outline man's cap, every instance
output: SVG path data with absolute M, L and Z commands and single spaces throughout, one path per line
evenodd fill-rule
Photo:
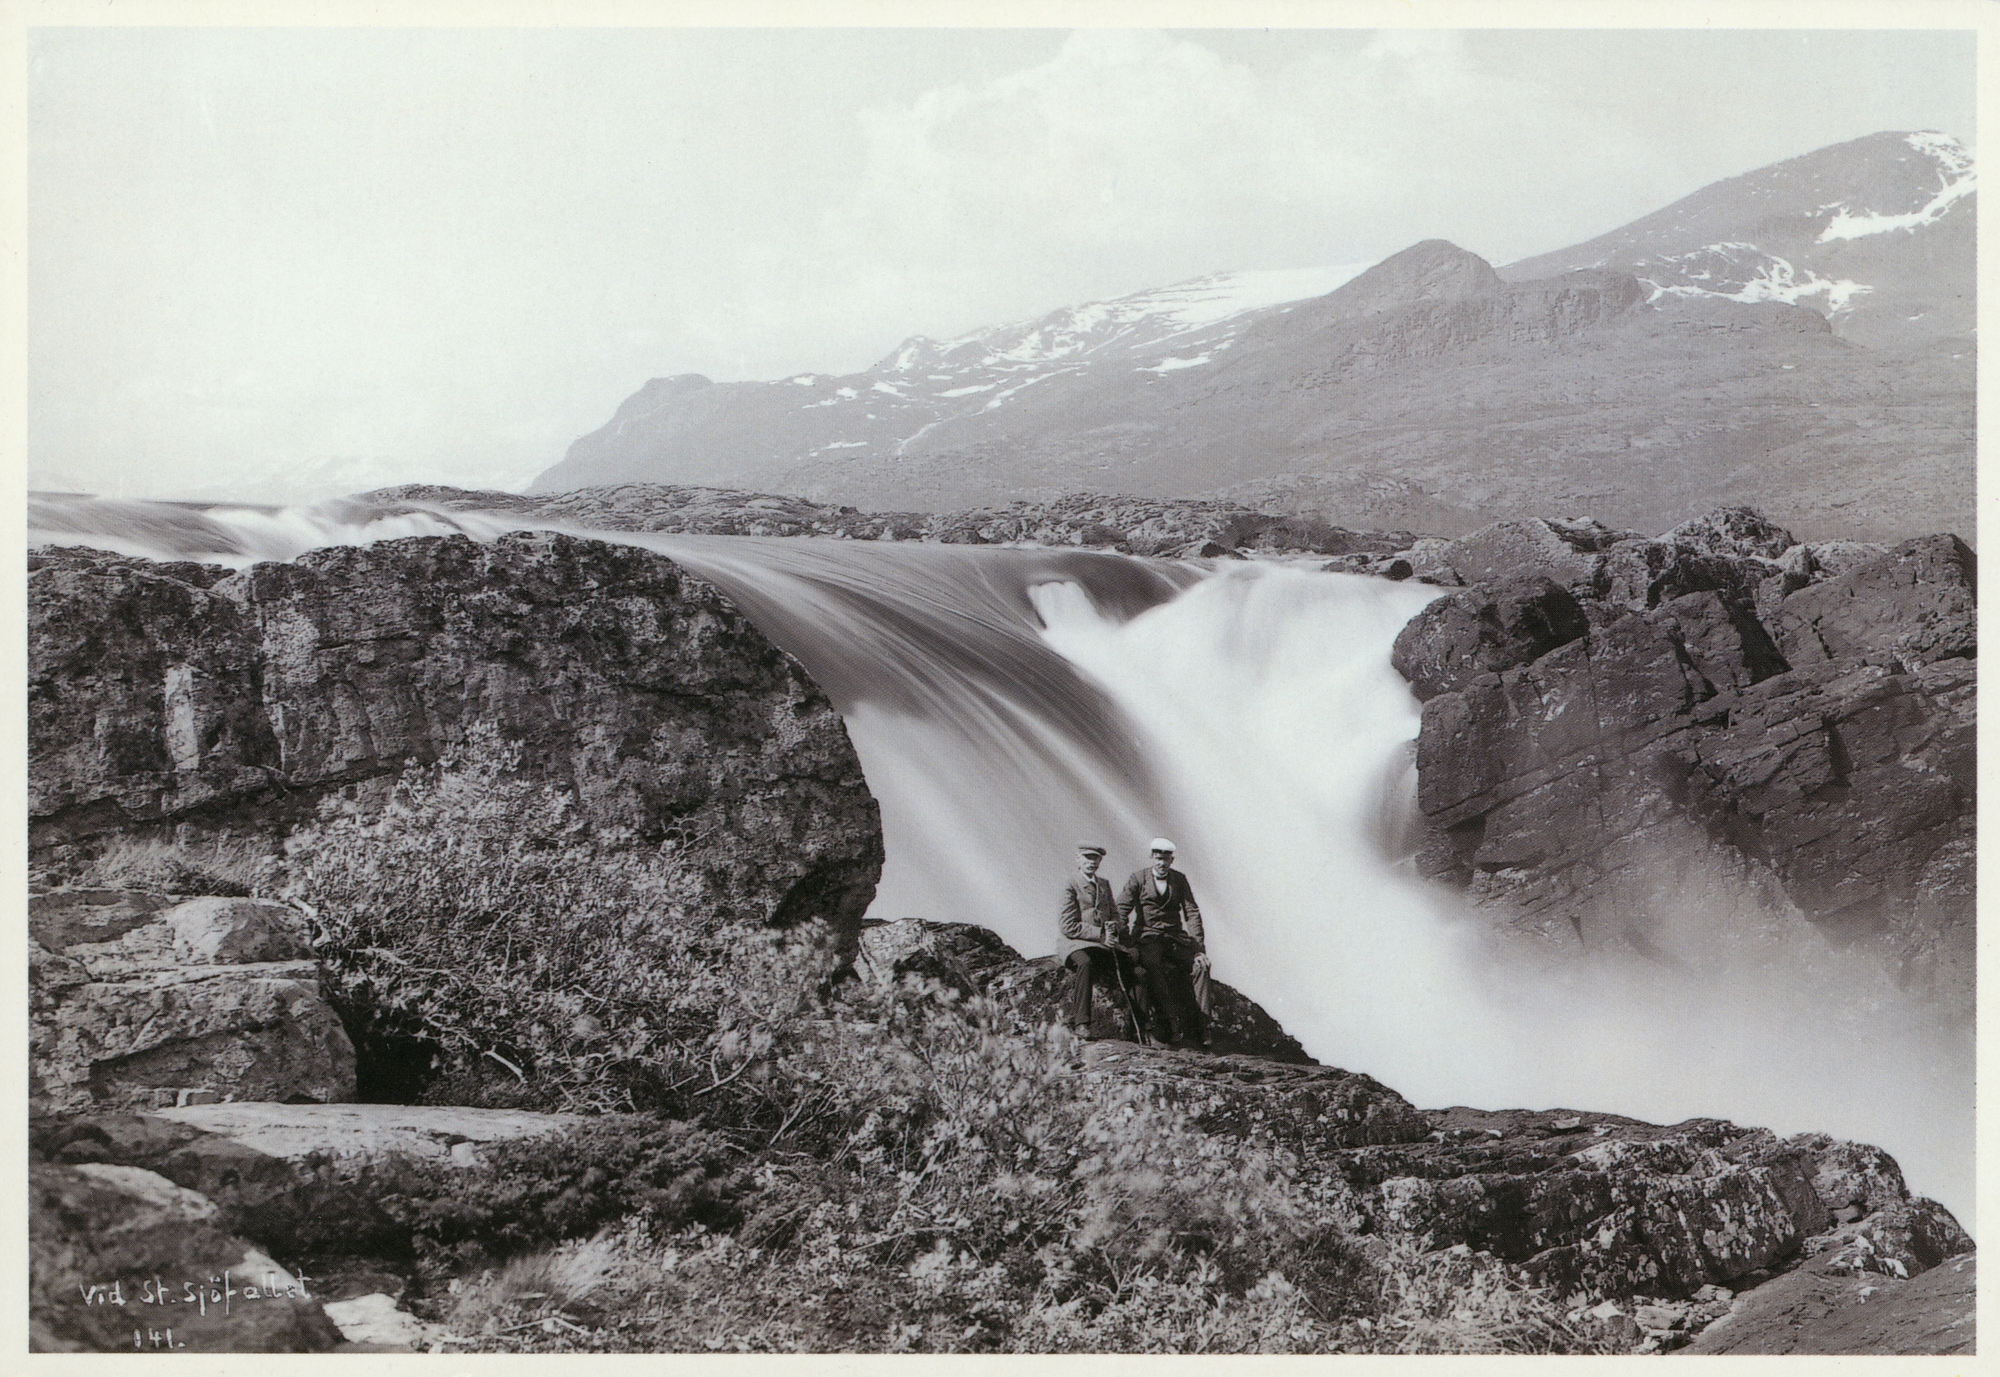
M 1079 842 L 1076 848 L 1079 853 L 1088 853 L 1100 856 L 1107 854 L 1107 849 L 1102 845 L 1091 842 Z
M 1155 837 L 1149 845 L 1149 851 L 1156 852 L 1167 852 L 1172 853 L 1178 851 L 1172 841 L 1163 837 Z

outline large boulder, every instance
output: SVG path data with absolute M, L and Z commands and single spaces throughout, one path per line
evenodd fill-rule
M 1795 665 L 1861 659 L 1886 653 L 1910 667 L 1950 658 L 1973 658 L 1977 646 L 1976 557 L 1957 536 L 1939 535 L 1907 542 L 1882 555 L 1792 592 L 1771 608 L 1772 630 L 1786 658 Z
M 323 1352 L 337 1347 L 343 1338 L 311 1292 L 311 1278 L 299 1276 L 218 1223 L 213 1202 L 145 1168 L 104 1163 L 75 1166 L 37 1162 L 29 1171 L 29 1347 L 36 1352 Z
M 1586 634 L 1590 625 L 1572 593 L 1543 574 L 1504 578 L 1494 584 L 1444 596 L 1426 607 L 1400 632 L 1392 651 L 1392 664 L 1410 683 L 1412 692 L 1421 702 L 1464 686 L 1476 675 L 1503 671 L 1529 662 Z
M 822 917 L 850 933 L 872 897 L 881 862 L 879 815 L 838 715 L 797 663 L 767 640 L 720 592 L 658 554 L 569 537 L 519 535 L 480 545 L 459 536 L 314 551 L 289 564 L 262 564 L 198 587 L 146 562 L 75 550 L 40 553 L 29 581 L 31 844 L 41 847 L 159 823 L 280 831 L 326 803 L 367 810 L 408 762 L 431 763 L 484 728 L 521 747 L 524 767 L 573 791 L 589 823 L 652 844 L 672 836 L 708 886 L 715 909 L 762 922 Z

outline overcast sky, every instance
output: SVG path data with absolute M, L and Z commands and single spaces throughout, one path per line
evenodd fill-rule
M 911 334 L 944 335 L 1212 272 L 1372 261 L 1425 237 L 1445 237 L 1500 264 L 1592 237 L 1722 177 L 1883 129 L 1937 128 L 1973 143 L 1973 37 L 1952 33 L 870 30 L 402 30 L 40 29 L 29 33 L 29 453 L 31 482 L 138 496 L 312 496 L 401 480 L 520 487 L 650 377 L 695 371 L 724 381 L 866 368 Z

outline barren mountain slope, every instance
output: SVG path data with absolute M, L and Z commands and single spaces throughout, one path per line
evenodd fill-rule
M 1588 267 L 1632 272 L 1654 290 L 1669 295 L 1709 295 L 1747 302 L 1774 300 L 1811 305 L 1829 315 L 1837 335 L 1872 345 L 1910 347 L 1941 340 L 1970 341 L 1976 321 L 1974 287 L 1975 178 L 1969 153 L 1950 136 L 1927 132 L 1877 134 L 1830 147 L 1709 186 L 1637 222 L 1573 247 L 1511 264 L 1500 275 L 1517 282 Z

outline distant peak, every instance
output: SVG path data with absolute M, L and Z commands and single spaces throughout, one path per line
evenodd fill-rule
M 1339 305 L 1343 315 L 1366 314 L 1421 300 L 1448 300 L 1481 294 L 1498 288 L 1502 281 L 1488 261 L 1443 239 L 1428 239 L 1402 250 L 1356 276 L 1325 299 Z

